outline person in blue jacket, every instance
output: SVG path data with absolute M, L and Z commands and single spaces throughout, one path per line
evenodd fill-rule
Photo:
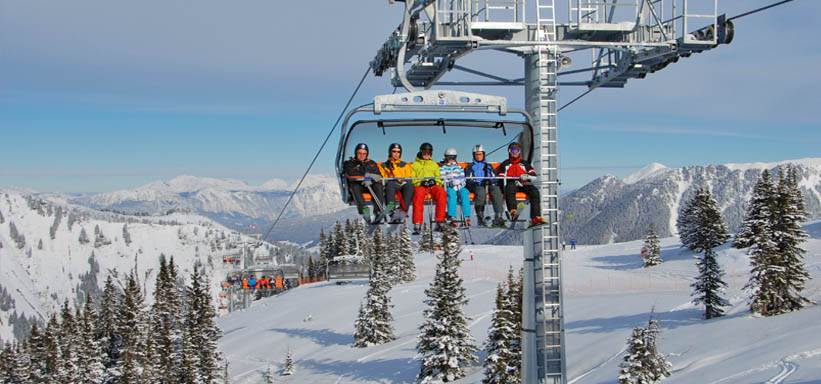
M 491 179 L 498 176 L 493 166 L 485 161 L 485 150 L 482 144 L 476 144 L 473 149 L 473 162 L 466 167 L 465 174 L 469 191 L 474 194 L 474 203 L 478 225 L 485 226 L 484 213 L 488 194 L 490 195 L 493 206 L 494 212 L 493 226 L 504 227 L 504 220 L 502 217 L 505 207 L 505 203 L 497 180 Z M 471 177 L 480 177 L 476 179 L 471 179 Z

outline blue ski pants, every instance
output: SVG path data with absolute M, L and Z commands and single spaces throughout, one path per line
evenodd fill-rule
M 449 187 L 446 188 L 447 196 L 447 216 L 452 217 L 457 217 L 457 197 L 461 201 L 462 213 L 466 218 L 470 218 L 471 214 L 469 194 L 469 190 L 466 188 L 462 188 L 457 191 L 454 189 Z

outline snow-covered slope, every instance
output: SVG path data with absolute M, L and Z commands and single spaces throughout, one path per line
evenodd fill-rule
M 655 162 L 623 180 L 611 175 L 607 175 L 595 180 L 581 188 L 560 198 L 560 206 L 563 211 L 561 230 L 566 239 L 575 239 L 584 244 L 600 244 L 635 240 L 644 238 L 651 222 L 660 236 L 671 236 L 677 232 L 675 225 L 680 207 L 695 194 L 696 189 L 702 186 L 708 187 L 722 210 L 722 215 L 732 232 L 738 228 L 746 213 L 746 207 L 754 186 L 764 169 L 769 169 L 776 175 L 787 166 L 795 166 L 804 195 L 807 209 L 812 218 L 821 217 L 821 159 L 803 159 L 774 163 L 735 164 L 668 168 Z
M 0 190 L 0 290 L 4 290 L 14 303 L 8 308 L 0 308 L 0 338 L 9 341 L 14 333 L 20 334 L 26 323 L 30 324 L 32 319 L 45 320 L 67 299 L 72 303 L 88 294 L 94 295 L 110 272 L 122 277 L 136 266 L 140 279 L 144 282 L 149 302 L 160 256 L 173 257 L 183 277 L 189 276 L 195 264 L 202 265 L 210 279 L 215 298 L 221 281 L 232 266 L 223 263 L 223 254 L 239 253 L 242 241 L 252 242 L 250 238 L 238 234 L 207 218 L 194 214 L 177 213 L 160 216 L 131 216 L 98 211 L 76 206 L 68 206 L 9 190 Z M 254 250 L 259 258 L 270 257 L 276 253 L 276 246 L 264 244 Z M 81 241 L 83 232 L 88 241 Z
M 717 255 L 729 287 L 725 295 L 731 302 L 726 316 L 708 321 L 703 319 L 703 309 L 692 305 L 690 284 L 697 271 L 692 253 L 682 249 L 675 238 L 662 239 L 664 264 L 647 269 L 641 268 L 640 255 L 641 241 L 595 246 L 584 246 L 563 253 L 563 264 L 568 383 L 616 383 L 625 344 L 633 328 L 647 323 L 652 308 L 664 327 L 658 345 L 661 352 L 669 355 L 673 373 L 664 383 L 812 383 L 821 380 L 821 307 L 811 306 L 800 311 L 770 318 L 750 316 L 743 288 L 748 278 L 748 259 L 743 251 L 721 247 Z M 219 347 L 229 360 L 231 383 L 260 383 L 267 369 L 275 373 L 281 371 L 288 348 L 292 353 L 296 368 L 295 375 L 275 378 L 280 383 L 411 383 L 420 368 L 415 357 L 417 327 L 423 323 L 424 293 L 433 276 L 436 257 L 423 253 L 416 256 L 419 280 L 394 287 L 391 292 L 397 341 L 362 349 L 352 348 L 354 323 L 359 305 L 367 290 L 366 283 L 339 285 L 328 283 L 305 285 L 281 295 L 255 302 L 251 308 L 221 317 L 217 322 L 224 332 Z M 461 255 L 463 261 L 461 272 L 470 301 L 465 311 L 472 319 L 468 324 L 479 345 L 485 340 L 493 308 L 496 284 L 504 279 L 509 266 L 521 267 L 522 251 L 520 246 L 477 245 L 466 248 Z M 818 237 L 820 222 L 805 226 L 816 237 L 803 244 L 809 250 L 805 262 L 814 279 L 808 282 L 804 295 L 817 302 L 821 299 L 821 241 Z M 482 378 L 481 365 L 476 365 L 461 383 L 479 383 Z

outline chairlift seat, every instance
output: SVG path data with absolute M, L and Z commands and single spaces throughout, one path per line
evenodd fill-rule
M 524 202 L 525 204 L 529 204 L 529 200 L 527 194 L 523 192 L 516 192 L 516 201 Z M 372 195 L 365 191 L 362 195 L 366 203 L 372 206 Z M 432 201 L 432 197 L 430 193 L 426 193 L 425 199 L 425 203 L 429 205 Z M 464 170 L 467 166 L 472 163 L 463 162 L 457 162 Z M 499 166 L 500 162 L 488 162 L 495 170 Z M 395 196 L 397 202 L 402 200 L 401 193 L 397 192 Z M 470 201 L 473 202 L 475 197 L 474 193 L 470 192 L 469 197 Z M 490 195 L 488 195 L 486 201 L 490 201 L 491 199 Z M 377 165 L 381 167 L 382 162 L 377 162 Z M 409 164 L 413 164 L 410 161 Z

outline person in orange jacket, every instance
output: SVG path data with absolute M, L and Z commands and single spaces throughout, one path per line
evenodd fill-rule
M 387 214 L 392 215 L 391 223 L 396 224 L 403 223 L 411 206 L 414 194 L 414 185 L 409 179 L 412 175 L 411 164 L 401 160 L 402 148 L 400 144 L 396 143 L 391 143 L 388 149 L 389 155 L 387 160 L 380 165 L 380 172 L 384 178 L 397 178 L 401 180 L 387 180 L 385 188 L 385 197 Z M 402 199 L 399 209 L 396 209 L 396 200 L 395 195 L 398 190 Z

